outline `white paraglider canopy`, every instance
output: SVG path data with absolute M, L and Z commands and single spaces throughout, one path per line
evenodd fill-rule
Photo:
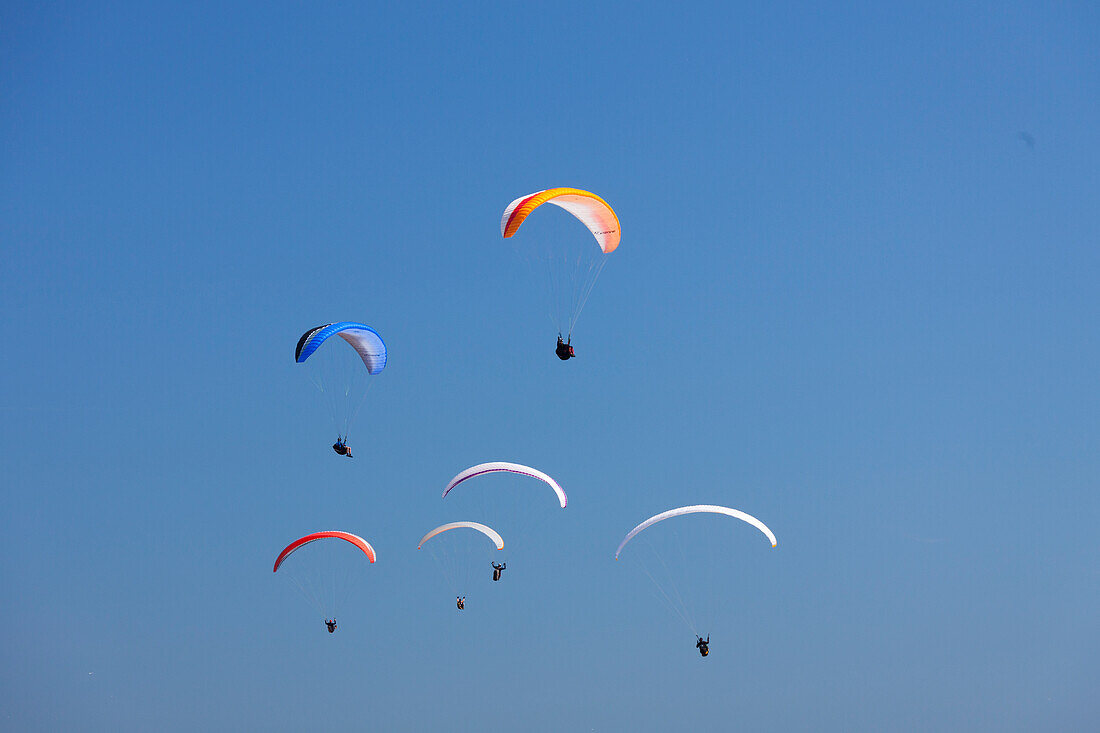
M 447 485 L 441 494 L 445 498 L 451 490 L 460 484 L 472 478 L 493 472 L 508 472 L 528 476 L 539 480 L 550 486 L 558 498 L 561 508 L 565 508 L 567 504 L 567 497 L 561 486 L 552 478 L 543 472 L 528 466 L 507 462 L 489 462 L 470 467 L 457 474 Z
M 469 521 L 460 521 L 445 524 L 435 528 L 430 531 L 421 538 L 418 544 L 418 549 L 422 548 L 425 543 L 430 539 L 442 533 L 452 530 L 462 528 L 468 528 L 480 532 L 490 539 L 495 545 L 497 550 L 502 550 L 504 545 L 501 535 L 491 528 L 483 524 Z
M 638 534 L 651 526 L 667 519 L 688 514 L 699 513 L 713 513 L 726 515 L 747 522 L 762 532 L 769 540 L 773 547 L 777 546 L 776 538 L 769 528 L 756 518 L 746 513 L 731 508 L 713 505 L 691 505 L 669 510 L 649 518 L 638 525 L 627 534 L 618 547 L 615 554 L 616 560 L 627 543 Z

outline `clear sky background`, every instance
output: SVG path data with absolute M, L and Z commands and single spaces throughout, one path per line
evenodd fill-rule
M 1100 11 L 1095 3 L 491 3 L 7 3 L 0 12 L 0 320 L 6 335 L 0 395 L 0 727 L 9 730 L 816 730 L 1085 730 L 1100 720 L 1100 554 L 1095 533 L 1100 514 Z M 522 264 L 499 237 L 499 214 L 514 197 L 554 185 L 592 189 L 616 206 L 624 231 L 575 332 L 579 358 L 563 365 Z M 527 483 L 502 484 L 530 493 L 533 529 L 512 541 L 529 555 L 461 615 L 416 541 L 427 528 L 455 518 L 438 493 L 457 470 L 484 460 L 521 460 L 557 476 L 571 497 L 566 511 Z M 696 559 L 729 609 L 713 628 L 710 658 L 614 548 L 636 522 L 672 506 L 705 501 L 738 507 L 765 520 L 780 538 L 774 551 L 750 527 L 730 529 L 726 551 Z M 334 456 L 326 418 L 292 351 L 302 330 L 341 318 L 369 322 L 387 339 L 391 362 L 371 390 L 351 462 Z M 363 534 L 380 556 L 333 637 L 270 563 L 291 538 L 334 526 Z

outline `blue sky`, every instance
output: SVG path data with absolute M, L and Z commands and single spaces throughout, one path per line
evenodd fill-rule
M 6 4 L 0 12 L 0 319 L 9 338 L 0 385 L 0 715 L 10 730 L 456 729 L 461 730 L 986 730 L 1083 729 L 1098 718 L 1100 401 L 1097 385 L 1100 254 L 1100 11 L 1091 3 L 603 4 L 405 4 Z M 530 554 L 487 599 L 459 616 L 417 538 L 453 516 L 438 492 L 458 469 L 487 459 L 529 462 L 559 479 L 571 496 L 565 512 L 544 496 L 521 539 Z M 558 184 L 594 190 L 616 206 L 624 231 L 576 330 L 577 359 L 562 365 L 523 266 L 499 237 L 499 212 L 516 196 Z M 708 659 L 638 574 L 611 560 L 617 542 L 637 521 L 674 505 L 724 503 L 760 516 L 780 537 L 776 551 L 746 530 L 701 560 L 727 608 Z M 323 413 L 291 351 L 305 328 L 342 318 L 368 322 L 387 338 L 391 361 L 370 394 L 353 462 L 334 457 Z M 359 532 L 379 550 L 358 603 L 333 638 L 269 565 L 289 539 L 332 526 Z

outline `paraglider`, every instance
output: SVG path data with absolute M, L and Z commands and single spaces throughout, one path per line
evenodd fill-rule
M 469 580 L 469 547 L 461 543 L 451 544 L 437 540 L 428 548 L 440 567 L 446 579 L 456 593 L 456 605 L 459 611 L 465 609 L 465 596 L 461 594 Z M 458 529 L 471 529 L 486 536 L 497 551 L 503 550 L 504 542 L 499 533 L 484 524 L 468 521 L 446 523 L 431 530 L 422 537 L 418 544 L 419 550 L 431 539 Z
M 376 561 L 376 555 L 372 546 L 360 536 L 344 531 L 330 530 L 308 534 L 288 544 L 279 554 L 274 563 L 273 572 L 288 575 L 301 593 L 322 616 L 329 633 L 336 632 L 336 607 L 358 570 L 363 567 L 362 558 L 366 557 L 368 566 Z M 284 567 L 289 558 L 310 545 L 316 547 L 305 554 L 309 556 L 294 560 Z
M 561 486 L 552 478 L 543 472 L 528 466 L 507 462 L 489 462 L 469 467 L 458 474 L 447 484 L 442 495 L 445 499 L 449 492 L 460 484 L 468 480 L 485 474 L 497 472 L 508 472 L 528 476 L 539 480 L 547 484 L 553 490 L 559 501 L 561 508 L 565 508 L 567 504 L 567 497 Z
M 364 401 L 366 393 L 375 376 L 385 368 L 388 356 L 386 346 L 378 333 L 366 324 L 349 321 L 342 321 L 312 328 L 304 333 L 298 341 L 295 352 L 295 363 L 308 363 L 311 377 L 327 403 L 338 437 L 332 448 L 337 455 L 352 457 L 347 441 L 349 429 Z M 333 336 L 338 336 L 353 349 L 358 358 L 348 351 L 325 343 Z
M 497 563 L 491 562 L 493 569 L 493 574 L 492 581 L 500 581 L 502 573 L 506 568 L 506 562 L 498 565 Z
M 572 331 L 605 264 L 608 255 L 618 247 L 621 237 L 621 228 L 617 215 L 607 202 L 595 194 L 581 189 L 563 187 L 544 190 L 516 199 L 505 208 L 501 221 L 501 234 L 505 240 L 514 236 L 531 213 L 544 204 L 551 204 L 566 211 L 587 227 L 596 241 L 595 249 L 586 237 L 556 231 L 540 223 L 520 246 L 527 259 L 538 263 L 539 277 L 549 276 L 550 305 L 551 317 L 559 331 L 558 345 L 555 352 L 559 359 L 566 361 L 574 356 L 571 340 Z
M 634 565 L 647 576 L 671 611 L 692 630 L 696 637 L 696 647 L 703 658 L 709 655 L 709 634 L 704 637 L 700 632 L 696 612 L 698 608 L 704 616 L 698 620 L 714 621 L 714 612 L 721 602 L 714 594 L 713 572 L 725 565 L 723 554 L 715 554 L 714 550 L 722 551 L 722 546 L 709 548 L 709 552 L 693 557 L 687 550 L 674 526 L 657 534 L 635 548 L 638 552 Z M 636 526 L 623 538 L 615 552 L 616 561 L 629 542 L 653 526 L 670 519 L 695 514 L 708 514 L 737 519 L 758 529 L 775 548 L 777 541 L 771 530 L 758 519 L 739 510 L 715 505 L 690 505 L 669 510 L 650 517 Z M 723 542 L 728 541 L 728 525 L 724 520 L 707 527 L 697 524 L 682 538 L 688 542 L 687 547 L 694 549 L 706 544 L 706 537 Z M 715 569 L 696 559 L 712 558 L 720 567 Z M 672 558 L 689 559 L 691 567 L 685 567 Z

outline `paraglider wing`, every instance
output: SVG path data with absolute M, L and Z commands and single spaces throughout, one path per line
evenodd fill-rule
M 367 541 L 356 535 L 341 531 L 322 531 L 307 535 L 292 542 L 278 555 L 274 565 L 273 572 L 277 572 L 281 565 L 288 556 L 300 548 L 315 541 L 328 538 L 339 539 L 349 542 L 359 548 L 368 558 L 370 563 L 374 563 L 376 559 L 375 551 Z
M 630 531 L 622 541 L 616 551 L 615 558 L 617 559 L 624 546 L 634 537 L 647 528 L 666 519 L 693 513 L 713 513 L 726 515 L 747 522 L 761 531 L 769 540 L 773 547 L 777 546 L 776 538 L 769 528 L 756 518 L 743 512 L 730 508 L 712 505 L 693 505 L 670 510 L 651 517 L 640 524 Z
M 373 328 L 361 323 L 345 321 L 337 323 L 328 324 L 311 329 L 303 334 L 299 340 L 296 348 L 295 359 L 296 363 L 303 363 L 331 336 L 338 335 L 357 351 L 371 376 L 382 372 L 387 360 L 387 349 L 380 335 Z
M 442 525 L 428 532 L 425 536 L 421 538 L 418 544 L 418 550 L 430 539 L 440 534 L 454 529 L 463 528 L 470 528 L 482 533 L 490 539 L 495 545 L 497 550 L 502 550 L 504 545 L 502 537 L 496 531 L 485 525 L 476 522 L 460 521 Z
M 514 235 L 529 214 L 544 203 L 551 203 L 567 211 L 582 222 L 592 233 L 604 254 L 609 254 L 618 247 L 621 237 L 621 229 L 617 215 L 607 202 L 591 192 L 573 188 L 552 188 L 521 197 L 512 202 L 505 210 L 501 222 L 501 233 L 503 238 L 509 238 Z
M 557 496 L 561 507 L 565 508 L 567 504 L 567 497 L 561 486 L 551 477 L 537 469 L 519 464 L 507 462 L 489 462 L 470 467 L 461 472 L 452 479 L 445 488 L 442 495 L 444 499 L 450 491 L 458 485 L 470 479 L 487 473 L 500 472 L 511 472 L 531 477 L 544 482 L 550 486 Z

